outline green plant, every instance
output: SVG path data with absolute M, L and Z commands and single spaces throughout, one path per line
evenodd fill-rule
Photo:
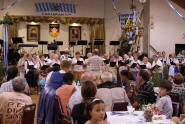
M 124 35 L 125 35 L 123 30 L 123 33 L 120 39 L 121 43 L 120 49 L 122 54 L 124 53 L 128 53 L 130 50 L 129 39 L 125 38 Z

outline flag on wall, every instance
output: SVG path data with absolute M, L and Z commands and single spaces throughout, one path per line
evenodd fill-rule
M 60 24 L 49 24 L 49 34 L 53 37 L 57 37 L 59 34 L 60 28 Z

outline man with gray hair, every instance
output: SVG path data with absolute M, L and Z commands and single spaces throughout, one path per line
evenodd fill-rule
M 17 77 L 12 80 L 13 92 L 5 92 L 1 94 L 0 95 L 0 113 L 2 116 L 2 120 L 3 124 L 14 124 L 21 123 L 22 113 L 23 115 L 23 110 L 22 108 L 26 105 L 32 104 L 32 102 L 31 97 L 28 96 L 24 94 L 24 92 L 26 85 L 26 79 L 21 77 Z
M 70 98 L 69 103 L 68 104 L 70 109 L 72 110 L 75 104 L 78 104 L 82 102 L 83 100 L 82 96 L 81 95 L 81 87 L 82 86 L 84 82 L 88 81 L 92 81 L 95 85 L 97 85 L 97 81 L 95 75 L 94 77 L 93 73 L 89 72 L 84 72 L 82 75 L 80 80 L 81 84 L 81 86 L 78 86 L 75 87 L 76 91 L 74 92 Z
M 111 73 L 109 72 L 103 72 L 101 76 L 102 83 L 97 86 L 98 90 L 97 91 L 97 95 L 96 97 L 103 100 L 105 104 L 105 111 L 108 112 L 106 111 L 111 111 L 113 100 L 116 100 L 121 99 L 125 102 L 129 102 L 129 100 L 125 90 L 123 89 L 125 88 L 120 87 L 116 84 L 112 82 L 112 77 L 113 77 Z

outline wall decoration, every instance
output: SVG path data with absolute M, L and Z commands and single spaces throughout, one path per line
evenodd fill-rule
M 40 25 L 27 25 L 27 40 L 30 41 L 39 41 L 40 39 Z
M 50 16 L 61 16 L 72 15 L 76 14 L 76 5 L 74 4 L 69 3 L 57 2 L 38 2 L 34 4 L 36 5 L 35 6 L 36 12 L 42 13 L 40 14 L 47 16 L 45 15 Z
M 70 26 L 69 29 L 69 41 L 74 41 L 81 40 L 81 27 L 79 26 Z
M 60 24 L 49 24 L 49 32 L 50 36 L 55 37 L 57 37 L 59 34 L 60 28 Z

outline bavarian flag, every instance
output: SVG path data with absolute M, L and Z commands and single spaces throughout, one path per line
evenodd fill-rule
M 55 37 L 59 35 L 60 25 L 61 24 L 49 24 L 49 34 L 53 37 Z

